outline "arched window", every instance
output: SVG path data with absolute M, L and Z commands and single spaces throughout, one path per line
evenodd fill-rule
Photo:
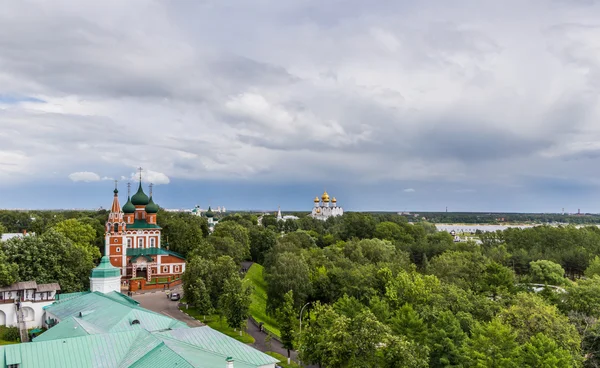
M 114 226 L 114 232 L 117 233 L 118 231 L 118 224 L 115 223 Z
M 138 248 L 143 248 L 143 238 L 138 238 Z
M 151 238 L 150 241 L 150 247 L 155 247 L 155 238 Z
M 127 238 L 127 247 L 130 248 L 131 248 L 132 243 L 132 239 L 131 238 Z

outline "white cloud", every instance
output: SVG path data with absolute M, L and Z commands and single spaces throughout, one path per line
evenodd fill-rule
M 100 176 L 93 172 L 85 171 L 83 172 L 75 172 L 68 175 L 69 179 L 76 182 L 80 181 L 87 182 L 93 182 L 101 180 Z
M 415 189 L 411 188 L 407 188 L 403 190 L 403 191 L 407 193 L 411 193 L 415 192 Z
M 149 170 L 142 170 L 142 181 L 146 183 L 151 183 L 157 185 L 165 184 L 169 184 L 170 180 L 168 176 L 160 172 Z M 129 178 L 129 181 L 134 182 L 139 182 L 139 172 L 137 173 L 132 173 Z
M 10 181 L 30 181 L 57 171 L 63 175 L 82 167 L 114 177 L 140 165 L 157 171 L 146 171 L 144 181 L 165 184 L 172 178 L 274 181 L 296 182 L 334 171 L 336 178 L 347 183 L 362 180 L 422 180 L 478 186 L 482 183 L 514 183 L 523 172 L 537 177 L 559 172 L 564 178 L 586 175 L 600 155 L 599 103 L 600 67 L 598 52 L 600 4 L 581 6 L 579 2 L 555 2 L 550 9 L 544 2 L 475 3 L 467 1 L 408 6 L 402 2 L 381 2 L 376 6 L 355 0 L 343 8 L 336 2 L 266 0 L 258 6 L 237 1 L 238 14 L 231 14 L 230 6 L 215 2 L 115 2 L 108 6 L 83 6 L 78 1 L 59 0 L 49 7 L 43 2 L 8 2 L 0 15 L 0 82 L 4 94 L 37 98 L 43 102 L 0 98 L 0 175 Z

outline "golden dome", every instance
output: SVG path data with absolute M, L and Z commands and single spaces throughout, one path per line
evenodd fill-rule
M 315 197 L 314 202 L 317 203 L 319 202 L 319 198 L 317 197 Z
M 329 196 L 327 192 L 325 191 L 322 196 L 322 198 L 321 196 L 323 202 L 329 202 Z
M 335 197 L 333 197 L 331 201 L 332 203 L 336 203 L 337 201 Z
M 316 211 L 316 213 L 320 213 L 321 212 L 320 208 L 317 208 Z

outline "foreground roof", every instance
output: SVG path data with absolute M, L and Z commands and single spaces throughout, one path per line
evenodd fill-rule
M 98 292 L 89 292 L 81 293 L 70 298 L 62 299 L 46 307 L 46 313 L 58 319 L 60 323 L 34 339 L 36 341 L 44 341 L 59 338 L 65 338 L 77 335 L 87 335 L 92 328 L 95 333 L 101 332 L 116 332 L 132 330 L 162 331 L 170 329 L 189 328 L 186 324 L 158 313 L 153 312 L 139 306 L 137 302 L 118 292 L 112 292 L 105 294 Z M 91 326 L 89 329 L 83 326 Z M 85 331 L 81 331 L 82 326 Z
M 273 367 L 278 360 L 256 350 L 251 347 L 206 326 L 190 328 L 182 322 L 140 307 L 138 302 L 120 293 L 80 292 L 82 293 L 63 294 L 60 300 L 44 308 L 49 317 L 58 319 L 59 323 L 28 343 L 0 346 L 0 368 L 18 364 L 19 368 L 78 368 L 82 367 L 115 368 L 133 367 L 142 368 L 225 368 L 227 356 L 235 360 L 234 368 L 262 368 Z
M 223 368 L 227 357 L 233 357 L 236 368 L 256 368 L 275 364 L 277 360 L 206 326 L 189 329 L 189 336 L 196 336 L 186 341 L 168 333 L 152 333 L 142 330 L 100 334 L 13 345 L 0 346 L 0 368 L 12 364 L 20 364 L 20 368 L 91 367 L 127 367 L 148 368 L 152 367 Z

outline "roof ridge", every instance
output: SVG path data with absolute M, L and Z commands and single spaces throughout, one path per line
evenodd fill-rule
M 224 357 L 226 358 L 230 356 L 230 355 L 214 351 L 215 350 L 210 350 L 204 347 L 197 346 L 182 340 L 177 339 L 171 336 L 161 334 L 161 332 L 155 333 L 161 335 L 160 339 L 165 338 L 168 340 L 170 340 L 176 344 L 180 344 L 189 346 L 196 349 L 218 356 Z M 235 360 L 246 363 L 252 365 L 256 364 L 252 362 L 239 357 L 235 357 Z M 211 328 L 208 326 L 200 326 L 196 328 L 201 328 L 206 327 Z M 231 338 L 237 342 L 240 341 Z M 245 346 L 247 345 L 240 342 L 240 343 Z M 163 331 L 163 333 L 167 331 Z M 155 334 L 151 332 L 151 334 Z M 228 337 L 230 336 L 224 335 Z

